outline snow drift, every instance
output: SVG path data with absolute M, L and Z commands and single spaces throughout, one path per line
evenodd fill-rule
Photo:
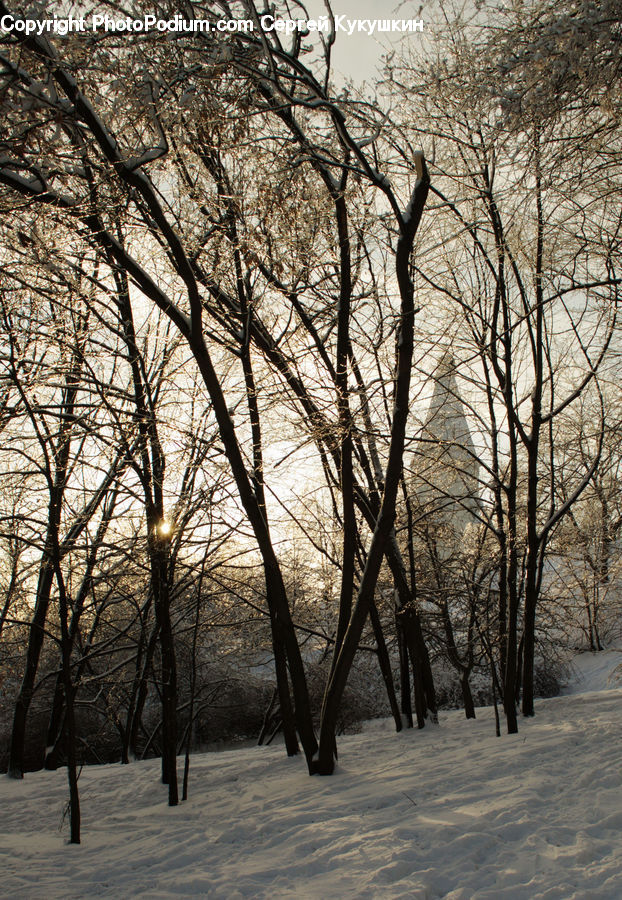
M 468 723 L 458 711 L 442 714 L 439 726 L 395 735 L 389 721 L 369 722 L 362 734 L 340 740 L 340 764 L 333 778 L 308 777 L 303 759 L 286 760 L 280 747 L 254 748 L 193 756 L 189 800 L 173 810 L 166 806 L 166 789 L 158 783 L 160 761 L 84 768 L 80 778 L 83 813 L 83 845 L 67 845 L 67 824 L 61 826 L 67 795 L 65 771 L 32 773 L 21 783 L 0 779 L 0 802 L 3 815 L 1 896 L 16 898 L 144 897 L 273 898 L 407 898 L 565 900 L 618 900 L 622 895 L 622 690 L 618 677 L 622 654 L 586 654 L 576 663 L 574 693 L 538 703 L 534 720 L 520 720 L 520 734 L 495 738 L 492 709 L 478 709 L 478 720 Z

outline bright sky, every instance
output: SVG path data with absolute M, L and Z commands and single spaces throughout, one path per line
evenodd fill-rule
M 333 51 L 333 64 L 335 73 L 339 73 L 359 84 L 365 81 L 371 81 L 378 69 L 382 55 L 394 48 L 400 41 L 421 43 L 426 38 L 421 33 L 415 32 L 407 34 L 393 33 L 375 33 L 371 35 L 361 32 L 356 32 L 351 35 L 342 31 L 338 35 Z M 433 8 L 429 1 L 422 10 L 423 3 L 409 0 L 381 3 L 376 0 L 335 0 L 332 4 L 334 16 L 343 15 L 352 20 L 377 19 L 423 19 L 425 28 L 430 16 L 425 13 Z M 326 9 L 322 0 L 309 0 L 306 6 L 310 16 L 317 16 L 325 14 Z

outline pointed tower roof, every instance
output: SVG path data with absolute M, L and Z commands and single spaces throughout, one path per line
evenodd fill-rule
M 452 522 L 454 533 L 461 534 L 468 523 L 476 519 L 479 508 L 479 464 L 456 378 L 457 365 L 452 353 L 447 350 L 440 359 L 433 376 L 434 384 L 430 404 L 420 436 L 418 472 L 425 484 L 417 493 L 428 502 L 437 496 L 439 509 L 443 510 L 442 517 L 447 523 Z
M 423 430 L 423 438 L 435 440 L 449 451 L 454 444 L 461 450 L 461 456 L 475 453 L 474 447 L 456 379 L 456 364 L 452 352 L 448 351 L 443 354 L 433 375 L 434 387 Z

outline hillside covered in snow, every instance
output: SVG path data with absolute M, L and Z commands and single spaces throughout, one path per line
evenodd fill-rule
M 2 896 L 14 898 L 150 897 L 277 898 L 441 898 L 448 900 L 507 898 L 578 900 L 618 900 L 622 895 L 622 653 L 612 651 L 578 657 L 566 696 L 538 702 L 534 719 L 520 721 L 519 735 L 495 737 L 492 709 L 479 709 L 477 721 L 467 722 L 458 710 L 442 714 L 439 726 L 395 734 L 388 720 L 368 723 L 362 734 L 340 739 L 340 763 L 333 778 L 308 777 L 303 758 L 287 759 L 280 745 L 193 756 L 189 800 L 169 809 L 165 789 L 158 784 L 159 761 L 85 768 L 80 777 L 83 817 L 83 845 L 68 845 L 63 813 L 68 798 L 65 771 L 29 773 L 23 782 L 0 779 Z

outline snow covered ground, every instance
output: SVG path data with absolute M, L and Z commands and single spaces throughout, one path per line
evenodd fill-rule
M 460 712 L 443 713 L 439 726 L 395 735 L 388 721 L 369 723 L 362 734 L 340 739 L 340 764 L 335 777 L 308 778 L 302 759 L 286 760 L 281 747 L 253 748 L 193 756 L 189 800 L 175 809 L 167 808 L 165 789 L 158 784 L 159 761 L 83 769 L 80 780 L 83 814 L 83 845 L 67 845 L 67 824 L 59 831 L 67 795 L 65 772 L 29 774 L 21 784 L 0 778 L 0 896 L 14 898 L 144 897 L 273 898 L 439 898 L 458 900 L 493 898 L 621 900 L 622 889 L 622 653 L 586 654 L 576 661 L 573 694 L 537 703 L 535 719 L 519 721 L 520 734 L 495 738 L 492 709 L 481 709 L 475 722 L 466 722 Z

